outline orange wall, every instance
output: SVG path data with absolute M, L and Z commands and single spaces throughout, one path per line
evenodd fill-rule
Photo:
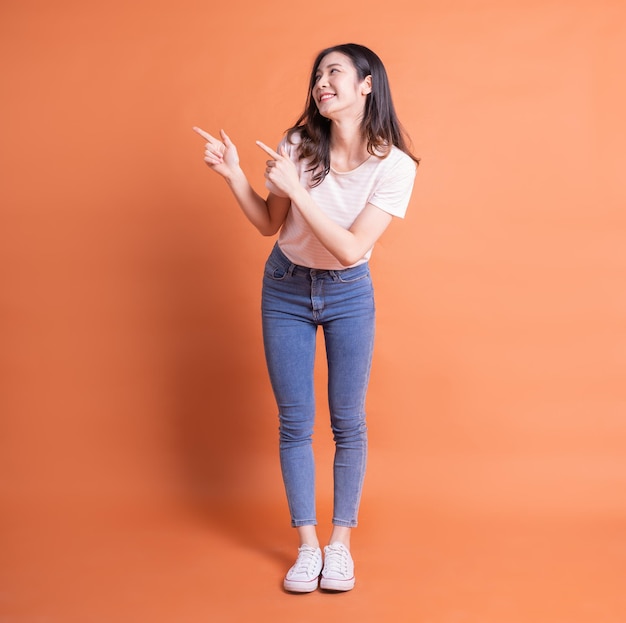
M 229 131 L 254 182 L 261 189 L 264 157 L 253 141 L 277 142 L 303 106 L 310 61 L 322 46 L 353 40 L 373 47 L 387 65 L 399 113 L 422 160 L 407 220 L 394 223 L 377 247 L 372 264 L 378 293 L 379 333 L 369 404 L 372 453 L 369 486 L 409 491 L 416 503 L 476 512 L 583 513 L 625 512 L 626 445 L 626 271 L 625 102 L 626 11 L 619 1 L 499 1 L 391 2 L 319 2 L 309 9 L 283 0 L 268 3 L 92 2 L 4 2 L 0 11 L 1 106 L 0 189 L 0 490 L 5 520 L 43 511 L 61 517 L 76 506 L 137 499 L 162 505 L 201 490 L 282 496 L 275 457 L 276 421 L 262 354 L 259 317 L 260 270 L 273 241 L 259 237 L 239 213 L 224 184 L 202 163 L 202 144 L 190 127 Z M 328 456 L 327 436 L 319 434 L 320 456 Z

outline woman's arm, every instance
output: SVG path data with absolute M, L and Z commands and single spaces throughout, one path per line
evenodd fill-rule
M 284 150 L 279 154 L 257 140 L 257 144 L 274 159 L 267 161 L 266 178 L 280 190 L 289 196 L 294 206 L 298 210 L 321 243 L 342 265 L 349 266 L 360 260 L 373 246 L 389 225 L 393 216 L 370 203 L 366 205 L 348 230 L 336 223 L 321 211 L 305 188 L 300 184 L 295 167 Z
M 262 235 L 271 236 L 279 230 L 285 219 L 290 206 L 290 199 L 269 193 L 267 201 L 254 191 L 240 166 L 237 149 L 225 132 L 221 130 L 221 141 L 198 127 L 193 127 L 195 131 L 206 140 L 204 159 L 209 167 L 225 179 L 243 212 L 248 219 Z
M 300 212 L 315 235 L 326 249 L 344 266 L 349 266 L 357 262 L 370 250 L 392 221 L 393 216 L 370 203 L 365 206 L 349 229 L 344 228 L 333 221 L 316 205 L 308 192 L 304 188 L 291 198 L 293 203 Z

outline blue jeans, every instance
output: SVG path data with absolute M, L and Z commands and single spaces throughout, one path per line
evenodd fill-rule
M 357 526 L 357 517 L 367 458 L 367 431 L 365 413 L 365 401 L 370 371 L 374 338 L 375 312 L 373 289 L 368 264 L 342 270 L 318 270 L 292 264 L 276 244 L 266 263 L 263 282 L 262 303 L 263 336 L 268 370 L 279 413 L 279 442 L 281 467 L 293 526 L 316 525 L 315 484 L 315 467 L 312 444 L 315 415 L 314 364 L 317 326 L 323 327 L 328 367 L 328 391 L 331 426 L 335 443 L 333 525 L 351 527 Z

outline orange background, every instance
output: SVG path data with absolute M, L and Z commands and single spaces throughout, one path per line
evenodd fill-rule
M 1 89 L 0 127 L 0 620 L 13 622 L 394 621 L 429 623 L 623 623 L 626 619 L 626 276 L 625 95 L 626 9 L 620 0 L 488 0 L 320 2 L 219 3 L 195 0 L 92 3 L 6 0 L 0 9 Z M 281 592 L 281 579 L 296 552 L 278 469 L 275 408 L 264 365 L 259 318 L 261 269 L 274 240 L 260 237 L 239 212 L 225 184 L 202 163 L 202 143 L 190 127 L 229 131 L 254 184 L 261 190 L 264 157 L 253 141 L 275 144 L 303 107 L 310 63 L 320 48 L 347 40 L 366 44 L 380 54 L 389 72 L 398 112 L 422 161 L 407 219 L 393 223 L 376 248 L 372 262 L 379 310 L 378 338 L 368 405 L 371 451 L 360 526 L 353 537 L 358 586 L 351 594 L 292 596 Z M 322 538 L 330 517 L 330 438 L 324 401 L 324 365 L 317 366 L 320 404 L 316 441 Z

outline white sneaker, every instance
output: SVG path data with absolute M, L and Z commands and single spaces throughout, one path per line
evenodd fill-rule
M 311 592 L 317 589 L 320 572 L 322 568 L 322 553 L 320 548 L 315 548 L 305 544 L 298 549 L 298 556 L 295 563 L 288 572 L 284 580 L 284 587 L 286 591 L 304 593 Z
M 325 555 L 325 560 L 320 583 L 320 588 L 327 590 L 340 591 L 347 591 L 352 589 L 355 585 L 354 564 L 349 550 L 342 543 L 336 543 L 325 547 L 324 551 Z

